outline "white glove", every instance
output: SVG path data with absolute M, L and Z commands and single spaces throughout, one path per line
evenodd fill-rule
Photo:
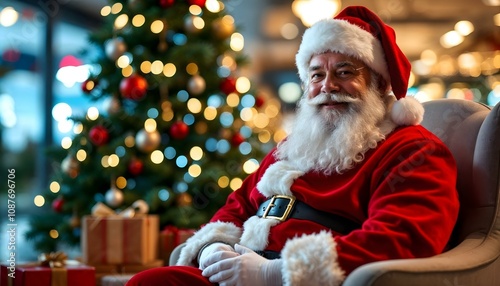
M 203 270 L 214 262 L 219 260 L 236 256 L 239 254 L 235 252 L 234 248 L 227 244 L 220 242 L 214 242 L 207 246 L 202 249 L 200 255 L 199 253 L 198 259 L 199 269 Z
M 257 285 L 262 286 L 269 286 L 282 285 L 282 276 L 281 271 L 282 263 L 282 259 L 269 260 L 263 257 L 251 250 L 243 246 L 236 244 L 235 249 L 239 255 L 232 258 L 217 260 L 219 261 L 208 261 L 210 265 L 203 270 L 202 275 L 209 278 L 209 281 L 213 283 L 219 283 L 220 286 L 253 286 Z

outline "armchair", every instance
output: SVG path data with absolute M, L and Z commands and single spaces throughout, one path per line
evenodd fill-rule
M 417 259 L 401 259 L 369 263 L 358 268 L 347 277 L 343 285 L 348 286 L 368 285 L 373 286 L 413 285 L 474 286 L 483 286 L 500 285 L 500 213 L 499 204 L 500 182 L 500 103 L 491 110 L 487 106 L 471 101 L 448 99 L 442 99 L 424 103 L 425 112 L 422 124 L 440 138 L 449 148 L 455 157 L 458 168 L 457 187 L 461 206 L 458 221 L 451 239 L 448 251 L 433 257 Z

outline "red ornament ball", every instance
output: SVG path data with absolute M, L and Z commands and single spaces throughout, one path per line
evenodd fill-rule
M 92 127 L 90 131 L 89 132 L 89 138 L 92 143 L 97 146 L 101 146 L 107 143 L 109 139 L 109 133 L 107 129 L 103 126 L 99 125 L 95 125 L 97 126 Z
M 220 87 L 221 91 L 227 95 L 236 91 L 236 79 L 232 77 L 227 77 L 220 83 Z
M 238 147 L 239 145 L 245 141 L 245 138 L 239 133 L 235 133 L 231 138 L 231 143 L 234 147 Z
M 120 86 L 120 91 L 121 95 L 125 98 L 134 100 L 138 100 L 142 99 L 146 95 L 148 87 L 148 83 L 146 79 L 138 74 L 131 75 L 133 76 L 122 79 Z
M 128 166 L 128 170 L 132 175 L 136 176 L 142 173 L 144 166 L 143 162 L 140 160 L 135 158 L 130 161 Z
M 64 199 L 61 197 L 57 197 L 52 203 L 52 207 L 54 211 L 58 213 L 62 212 L 64 205 Z
M 175 0 L 159 0 L 159 5 L 163 8 L 168 8 L 172 6 L 175 2 Z
M 97 81 L 90 79 L 86 79 L 82 84 L 81 88 L 84 93 L 90 93 L 97 85 Z
M 205 5 L 206 1 L 207 0 L 188 0 L 188 3 L 191 5 L 197 5 L 201 7 L 203 7 Z
M 189 129 L 188 125 L 181 121 L 176 121 L 178 122 L 173 123 L 171 127 L 170 128 L 170 134 L 174 139 L 181 140 L 185 138 L 186 138 L 189 133 Z

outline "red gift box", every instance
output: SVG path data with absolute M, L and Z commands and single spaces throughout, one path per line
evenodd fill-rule
M 83 223 L 81 244 L 82 254 L 82 261 L 86 264 L 94 265 L 117 264 L 146 264 L 155 260 L 158 258 L 158 247 L 159 217 L 156 215 L 147 215 L 129 218 L 116 216 L 102 217 L 84 216 Z
M 53 268 L 41 266 L 34 264 L 30 264 L 26 265 L 19 265 L 15 267 L 15 279 L 7 276 L 11 272 L 6 265 L 1 265 L 1 276 L 0 281 L 2 286 L 34 286 L 32 285 L 41 286 L 95 286 L 95 270 L 93 267 L 85 265 L 74 265 L 57 268 Z
M 174 226 L 166 226 L 160 233 L 160 258 L 164 260 L 165 264 L 168 264 L 170 255 L 174 248 L 180 244 L 184 242 L 195 233 L 195 229 L 180 229 Z

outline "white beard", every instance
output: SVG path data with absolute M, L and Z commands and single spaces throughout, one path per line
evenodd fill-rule
M 387 118 L 391 97 L 385 96 L 383 101 L 379 91 L 372 85 L 363 99 L 340 94 L 321 94 L 310 100 L 305 94 L 299 102 L 295 124 L 290 135 L 278 145 L 275 155 L 280 160 L 287 160 L 297 166 L 300 170 L 321 172 L 328 175 L 334 172 L 340 173 L 353 167 L 364 159 L 365 152 L 375 147 L 389 133 L 397 126 Z M 324 103 L 330 98 L 339 102 L 349 102 L 347 111 L 327 110 L 323 109 L 319 112 L 319 104 Z

